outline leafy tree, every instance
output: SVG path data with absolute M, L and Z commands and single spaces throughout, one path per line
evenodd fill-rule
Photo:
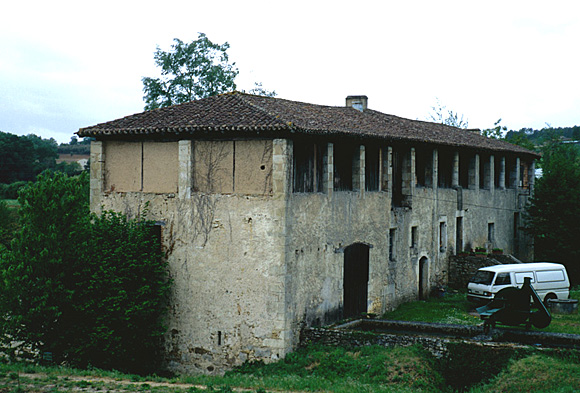
M 468 127 L 468 120 L 463 118 L 465 117 L 451 110 L 450 110 L 437 99 L 436 105 L 431 107 L 432 111 L 429 115 L 429 120 L 438 123 L 465 129 L 469 128 Z
M 527 229 L 535 238 L 535 255 L 537 260 L 557 261 L 565 264 L 574 284 L 580 283 L 580 244 L 578 240 L 578 222 L 580 222 L 580 154 L 574 146 L 569 144 L 562 144 L 556 138 L 545 145 L 542 150 L 543 154 L 541 161 L 543 176 L 537 180 L 533 197 L 526 211 Z
M 170 51 L 166 52 L 158 47 L 154 56 L 155 62 L 161 69 L 161 78 L 143 77 L 145 110 L 150 110 L 190 101 L 234 90 L 236 88 L 235 79 L 239 72 L 234 63 L 230 64 L 227 52 L 230 46 L 227 42 L 223 44 L 216 44 L 210 41 L 205 34 L 199 33 L 198 39 L 186 44 L 176 37 Z
M 11 209 L 5 201 L 0 200 L 0 250 L 4 247 L 8 247 L 11 240 L 12 240 L 14 233 L 18 227 L 17 211 L 15 209 Z
M 533 142 L 523 134 L 519 133 L 515 133 L 509 134 L 509 131 L 506 135 L 505 140 L 510 143 L 523 147 L 529 150 L 533 151 L 537 150 Z
M 105 213 L 99 217 L 90 216 L 88 205 L 88 176 L 84 173 L 76 177 L 68 177 L 62 173 L 44 172 L 36 182 L 20 192 L 21 227 L 11 244 L 11 249 L 0 250 L 0 316 L 0 332 L 3 340 L 18 341 L 44 352 L 51 352 L 55 361 L 66 361 L 75 366 L 93 366 L 133 372 L 151 372 L 157 364 L 156 350 L 164 330 L 161 319 L 164 309 L 169 284 L 158 238 L 152 235 L 150 222 L 140 220 L 130 220 L 121 214 Z
M 28 134 L 22 138 L 29 140 L 32 144 L 34 149 L 34 155 L 31 157 L 34 163 L 34 176 L 47 169 L 53 169 L 55 166 L 55 162 L 58 157 L 57 149 L 58 145 L 55 139 L 52 138 L 48 139 L 44 139 L 34 134 Z
M 68 176 L 72 176 L 80 174 L 84 169 L 81 166 L 78 162 L 68 162 L 64 161 L 57 164 L 55 169 L 68 175 Z
M 44 139 L 32 134 L 25 136 L 19 136 L 8 133 L 0 132 L 0 183 L 10 183 L 21 180 L 33 180 L 39 173 L 48 168 L 54 168 L 57 155 L 55 139 Z
M 261 82 L 255 82 L 254 87 L 246 93 L 257 95 L 268 97 L 274 97 L 278 94 L 274 91 L 270 91 L 264 88 L 263 87 Z
M 481 131 L 481 135 L 482 135 L 489 138 L 496 139 L 503 139 L 503 133 L 508 131 L 506 126 L 502 126 L 501 123 L 502 119 L 500 118 L 495 122 L 493 127 L 488 129 L 485 129 Z

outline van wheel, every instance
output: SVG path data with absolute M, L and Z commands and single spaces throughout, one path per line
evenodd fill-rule
M 549 304 L 549 300 L 553 300 L 558 298 L 557 297 L 554 293 L 548 293 L 544 298 L 544 305 L 547 307 Z

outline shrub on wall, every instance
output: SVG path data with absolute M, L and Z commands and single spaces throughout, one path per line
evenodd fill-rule
M 18 341 L 44 352 L 50 352 L 55 362 L 66 362 L 75 366 L 92 366 L 131 372 L 145 373 L 154 371 L 157 364 L 157 351 L 159 340 L 164 331 L 162 319 L 169 287 L 165 260 L 162 255 L 158 238 L 152 235 L 152 223 L 142 220 L 131 220 L 118 213 L 105 213 L 99 217 L 90 215 L 88 205 L 88 178 L 85 173 L 77 177 L 69 177 L 61 173 L 46 173 L 39 176 L 38 181 L 20 192 L 21 216 L 21 229 L 16 235 L 10 250 L 4 250 L 0 255 L 0 325 L 3 340 Z

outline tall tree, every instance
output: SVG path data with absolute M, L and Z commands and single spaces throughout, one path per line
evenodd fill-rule
M 527 209 L 527 229 L 535 238 L 535 255 L 537 260 L 561 262 L 565 264 L 574 284 L 580 283 L 580 244 L 578 240 L 578 222 L 580 222 L 580 153 L 573 145 L 561 143 L 558 139 L 553 139 L 542 148 L 543 155 L 540 163 L 543 170 L 543 176 L 537 180 L 533 198 Z
M 169 106 L 234 90 L 236 89 L 235 79 L 239 72 L 234 63 L 230 64 L 227 52 L 230 46 L 227 42 L 223 44 L 216 44 L 210 41 L 205 34 L 199 33 L 198 39 L 186 44 L 175 37 L 171 50 L 167 52 L 157 48 L 154 57 L 156 65 L 161 68 L 161 78 L 142 77 L 145 106 L 145 110 L 151 110 L 157 108 Z

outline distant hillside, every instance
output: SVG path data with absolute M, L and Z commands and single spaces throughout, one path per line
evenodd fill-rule
M 505 137 L 507 141 L 522 139 L 526 139 L 536 146 L 542 145 L 546 140 L 554 138 L 554 137 L 566 140 L 580 140 L 580 126 L 575 126 L 571 127 L 561 127 L 557 128 L 547 127 L 540 130 L 536 130 L 529 128 L 523 128 L 518 131 L 508 131 Z

